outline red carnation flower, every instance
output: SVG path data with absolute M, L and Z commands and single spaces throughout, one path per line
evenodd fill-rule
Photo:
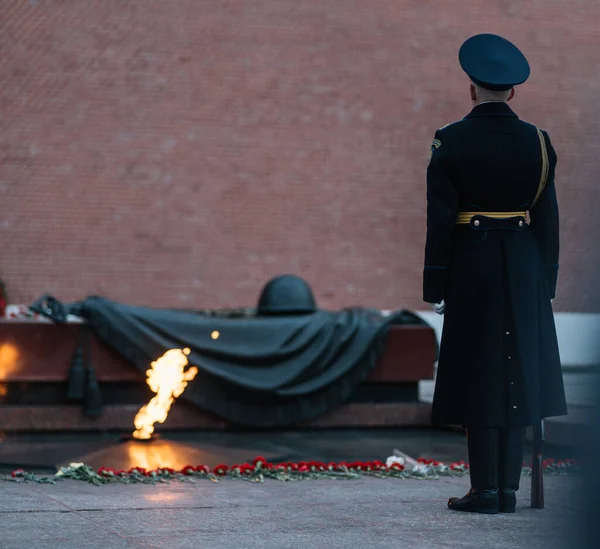
M 331 462 L 327 464 L 327 469 L 331 471 L 335 470 L 338 467 L 336 463 L 335 462 Z
M 399 463 L 395 462 L 391 464 L 389 468 L 393 470 L 402 471 L 404 470 L 404 465 L 403 465 Z
M 200 473 L 206 473 L 206 474 L 210 472 L 210 468 L 208 466 L 204 465 L 199 465 L 196 467 L 196 471 Z
M 22 477 L 25 475 L 25 471 L 22 469 L 16 469 L 11 473 L 12 477 L 16 478 L 18 477 Z
M 115 470 L 111 468 L 108 468 L 102 467 L 98 470 L 98 474 L 100 475 L 107 476 L 114 476 L 115 472 Z
M 263 464 L 263 465 L 267 463 L 267 460 L 263 457 L 261 456 L 259 456 L 255 458 L 253 462 L 254 466 L 255 466 L 259 463 Z
M 301 473 L 307 472 L 311 469 L 307 466 L 309 465 L 303 464 L 305 465 L 301 465 L 298 467 L 298 471 Z
M 223 476 L 227 473 L 229 469 L 226 465 L 220 464 L 221 465 L 217 465 L 214 469 L 214 472 L 216 475 Z
M 138 474 L 145 475 L 147 472 L 145 468 L 139 467 L 132 467 L 128 472 L 128 474 Z
M 181 473 L 188 476 L 193 474 L 195 472 L 195 468 L 194 467 L 190 465 L 187 465 L 182 468 Z
M 300 466 L 299 465 L 299 464 L 291 462 L 291 463 L 288 464 L 288 467 L 293 471 L 298 471 Z

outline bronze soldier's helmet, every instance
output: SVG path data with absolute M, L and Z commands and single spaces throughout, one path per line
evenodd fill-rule
M 308 314 L 316 312 L 316 302 L 312 291 L 308 283 L 296 275 L 287 274 L 278 276 L 272 279 L 264 286 L 259 299 L 257 311 L 258 315 L 269 315 Z

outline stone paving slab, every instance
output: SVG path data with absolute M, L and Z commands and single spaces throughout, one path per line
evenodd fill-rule
M 70 549 L 115 548 L 182 549 L 261 548 L 320 549 L 355 548 L 368 549 L 415 548 L 506 548 L 551 549 L 564 547 L 580 510 L 574 492 L 581 488 L 582 478 L 572 477 L 546 477 L 546 510 L 536 510 L 529 507 L 529 479 L 524 477 L 516 514 L 489 516 L 451 512 L 444 507 L 448 497 L 463 495 L 468 488 L 469 478 L 446 478 L 433 481 L 364 478 L 359 480 L 324 480 L 282 483 L 271 479 L 260 485 L 227 479 L 217 484 L 202 480 L 195 484 L 127 485 L 96 486 L 74 481 L 66 481 L 50 485 L 0 483 L 0 549 Z

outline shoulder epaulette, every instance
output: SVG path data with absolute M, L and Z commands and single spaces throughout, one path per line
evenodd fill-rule
M 521 119 L 519 119 L 519 121 L 526 125 L 531 127 L 532 128 L 537 130 L 537 126 L 531 123 Z
M 441 127 L 438 131 L 444 130 L 444 129 L 448 128 L 448 127 L 463 121 L 463 119 L 461 119 L 447 124 Z
M 549 138 L 548 132 L 545 130 L 536 126 L 536 125 L 521 119 L 519 119 L 519 121 L 528 126 L 533 130 L 538 131 L 538 130 L 542 132 L 545 136 Z

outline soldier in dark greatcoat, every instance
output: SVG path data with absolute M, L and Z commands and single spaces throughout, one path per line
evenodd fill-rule
M 471 488 L 465 497 L 449 499 L 449 509 L 489 513 L 514 512 L 521 473 L 525 428 L 539 422 L 542 418 L 566 414 L 566 403 L 552 306 L 557 280 L 559 248 L 559 218 L 554 178 L 557 157 L 547 133 L 518 118 L 507 103 L 514 97 L 514 86 L 526 82 L 530 72 L 528 61 L 512 43 L 496 35 L 485 34 L 472 37 L 463 44 L 459 53 L 460 64 L 471 80 L 470 91 L 474 108 L 465 118 L 436 131 L 427 170 L 427 233 L 424 274 L 424 301 L 433 304 L 435 311 L 445 315 L 432 412 L 433 423 L 466 425 L 471 481 Z

